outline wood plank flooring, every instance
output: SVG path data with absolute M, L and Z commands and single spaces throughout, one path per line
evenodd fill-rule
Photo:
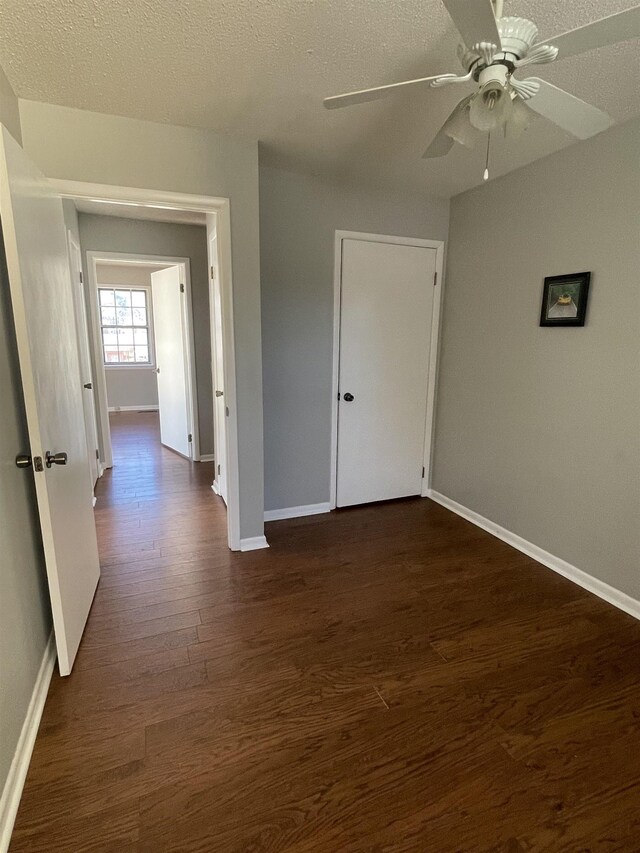
M 640 851 L 640 624 L 428 500 L 416 499 L 267 524 L 268 550 L 236 555 L 227 550 L 225 508 L 211 491 L 212 464 L 191 464 L 159 446 L 156 414 L 113 416 L 114 468 L 99 482 L 96 512 L 103 573 L 73 675 L 53 678 L 10 850 L 76 853 L 245 853 L 265 850 L 298 853 L 517 851 Z

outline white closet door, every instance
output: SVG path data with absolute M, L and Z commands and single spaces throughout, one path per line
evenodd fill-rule
M 342 248 L 337 476 L 337 505 L 341 507 L 421 494 L 423 466 L 436 256 L 436 249 L 345 238 Z
M 182 278 L 182 267 L 174 266 L 151 274 L 156 363 L 158 374 L 158 393 L 161 443 L 189 459 L 191 455 L 188 373 L 186 363 L 185 301 Z
M 22 383 L 24 392 L 32 465 L 24 470 L 25 476 L 34 476 L 49 587 L 60 673 L 68 676 L 77 653 L 100 574 L 87 452 L 77 338 L 62 203 L 52 192 L 47 181 L 3 126 L 0 147 L 0 208 Z M 16 453 L 25 453 L 27 448 L 16 448 Z

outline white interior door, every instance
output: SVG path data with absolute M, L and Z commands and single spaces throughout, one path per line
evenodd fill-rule
M 337 470 L 337 506 L 346 506 L 421 494 L 422 487 L 427 400 L 436 256 L 436 249 L 355 239 L 344 239 L 342 243 Z
M 100 574 L 87 453 L 77 341 L 62 202 L 54 196 L 46 180 L 3 126 L 0 147 L 0 210 L 34 474 L 27 468 L 24 476 L 34 476 L 43 541 L 60 671 L 63 676 L 69 674 L 73 665 Z M 67 454 L 66 464 L 45 464 L 48 454 Z
M 93 489 L 98 478 L 98 447 L 95 404 L 91 366 L 88 334 L 86 306 L 82 272 L 81 252 L 70 231 L 68 235 L 72 288 L 74 303 L 82 392 L 84 418 L 91 487 Z
M 186 457 L 191 458 L 190 392 L 186 359 L 186 347 L 184 273 L 181 264 L 151 274 L 156 363 L 158 375 L 158 393 L 161 443 Z
M 227 503 L 226 441 L 226 423 L 224 385 L 224 361 L 220 282 L 218 256 L 217 233 L 215 229 L 209 236 L 209 254 L 212 291 L 211 317 L 214 388 L 214 443 L 216 471 L 214 485 L 216 491 Z

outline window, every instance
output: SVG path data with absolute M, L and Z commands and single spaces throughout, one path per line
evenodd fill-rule
M 98 287 L 104 365 L 121 364 L 151 364 L 149 301 L 148 291 L 142 288 L 102 287 Z

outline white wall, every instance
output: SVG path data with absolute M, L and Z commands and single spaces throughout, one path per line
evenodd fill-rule
M 433 484 L 435 489 L 586 572 L 640 599 L 640 123 L 637 119 L 453 199 L 446 283 Z M 592 270 L 590 298 L 585 328 L 542 328 L 538 326 L 544 276 Z
M 47 176 L 57 178 L 225 197 L 230 199 L 231 215 L 236 357 L 239 460 L 240 533 L 243 539 L 263 534 L 263 446 L 258 185 L 257 143 L 223 136 L 210 131 L 142 121 L 30 101 L 20 100 L 20 109 L 25 149 Z
M 29 453 L 29 441 L 27 432 L 3 246 L 0 240 L 0 554 L 0 795 L 4 788 L 51 629 L 51 618 L 32 469 L 22 470 L 15 467 L 15 455 L 20 452 Z M 0 119 L 4 122 L 5 105 L 0 102 Z
M 442 200 L 328 182 L 260 165 L 260 215 L 265 454 L 265 509 L 275 509 L 329 501 L 330 489 L 334 236 L 338 229 L 446 240 L 450 204 Z
M 154 361 L 152 365 L 105 366 L 105 370 L 108 404 L 111 409 L 149 408 L 158 406 L 158 394 L 157 377 Z M 149 269 L 136 265 L 110 265 L 97 263 L 96 268 L 98 286 L 101 284 L 151 287 L 151 273 Z

